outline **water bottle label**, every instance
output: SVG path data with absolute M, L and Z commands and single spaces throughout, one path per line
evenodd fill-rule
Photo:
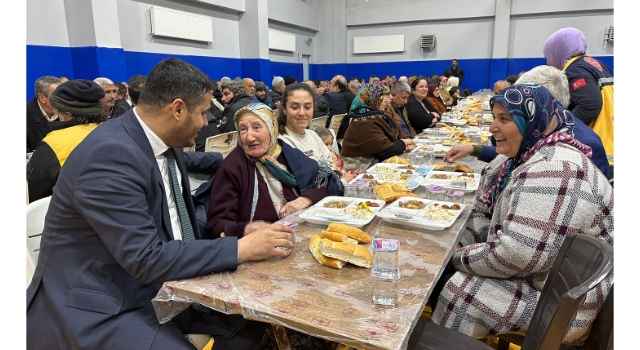
M 395 252 L 399 251 L 400 247 L 400 243 L 398 240 L 392 239 L 379 239 L 377 238 L 373 240 L 372 245 L 373 249 L 377 251 L 388 252 Z

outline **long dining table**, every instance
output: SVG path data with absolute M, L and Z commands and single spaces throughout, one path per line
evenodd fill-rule
M 372 278 L 369 269 L 348 264 L 339 270 L 319 264 L 308 249 L 309 238 L 327 228 L 326 225 L 311 224 L 299 217 L 301 211 L 289 216 L 284 220 L 296 223 L 294 248 L 287 258 L 276 258 L 240 264 L 236 271 L 224 271 L 182 280 L 165 282 L 153 301 L 158 319 L 161 323 L 166 322 L 193 303 L 197 303 L 226 314 L 241 314 L 244 318 L 271 323 L 359 349 L 404 349 L 434 287 L 447 264 L 468 220 L 475 193 L 466 193 L 464 200 L 466 205 L 457 219 L 449 228 L 437 231 L 422 230 L 389 223 L 377 216 L 362 229 L 374 238 L 392 238 L 400 241 L 399 261 L 400 277 L 398 284 L 398 304 L 394 307 L 379 307 L 372 303 Z M 471 157 L 460 160 L 479 173 L 485 163 Z M 420 186 L 416 192 L 424 189 Z

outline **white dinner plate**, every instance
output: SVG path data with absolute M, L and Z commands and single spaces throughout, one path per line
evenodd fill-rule
M 466 192 L 473 192 L 477 190 L 479 185 L 480 181 L 481 174 L 477 173 L 473 173 L 475 181 L 466 181 L 467 185 L 467 188 L 453 187 L 451 182 L 457 177 L 465 174 L 466 173 L 458 172 L 436 171 L 432 171 L 424 177 L 424 179 L 421 185 L 426 186 L 432 184 L 439 185 L 446 189 L 451 189 L 460 190 Z M 444 179 L 439 179 L 436 177 L 448 177 Z
M 360 228 L 369 223 L 374 218 L 376 213 L 385 205 L 385 201 L 373 199 L 369 199 L 335 196 L 328 196 L 314 205 L 306 209 L 299 217 L 312 224 L 327 225 L 331 222 L 338 222 Z M 369 202 L 378 204 L 378 207 L 372 206 L 368 207 L 374 213 L 362 214 L 367 211 L 359 210 L 356 211 L 357 205 L 362 202 Z M 327 208 L 323 206 L 333 201 L 347 202 L 347 207 L 340 209 Z
M 387 222 L 420 229 L 437 231 L 449 228 L 457 219 L 466 206 L 462 204 L 450 202 L 411 197 L 401 197 L 383 209 L 379 211 L 376 215 Z M 444 213 L 447 219 L 436 219 L 430 218 L 426 215 L 427 209 L 435 204 L 451 206 L 456 205 L 461 209 L 455 210 L 451 209 L 447 209 Z M 413 209 L 401 208 L 399 204 L 408 202 L 409 201 L 415 201 L 426 204 L 424 209 Z

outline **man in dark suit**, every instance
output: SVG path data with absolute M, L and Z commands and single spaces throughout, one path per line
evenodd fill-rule
M 199 130 L 207 124 L 205 117 L 212 97 L 213 82 L 196 67 L 175 58 L 160 61 L 151 71 L 136 106 L 120 117 L 109 120 L 98 127 L 75 148 L 66 161 L 53 192 L 43 231 L 39 257 L 34 276 L 27 290 L 27 349 L 194 349 L 182 333 L 207 333 L 215 338 L 214 349 L 253 349 L 260 343 L 266 324 L 245 320 L 240 315 L 225 315 L 200 306 L 188 308 L 166 323 L 158 323 L 151 301 L 164 281 L 183 279 L 218 271 L 236 269 L 240 262 L 288 255 L 281 247 L 293 248 L 290 229 L 281 225 L 265 225 L 243 238 L 229 237 L 213 240 L 202 239 L 195 218 L 183 148 L 192 146 Z M 190 167 L 216 169 L 222 159 L 207 164 L 207 153 L 190 151 Z
M 332 78 L 330 85 L 330 91 L 325 91 L 323 95 L 329 104 L 329 118 L 326 126 L 329 127 L 332 115 L 348 113 L 350 106 L 345 92 L 346 86 L 346 78 L 341 75 L 337 75 Z M 348 118 L 344 118 L 335 139 L 342 139 L 348 125 Z
M 49 97 L 60 83 L 59 79 L 53 76 L 42 76 L 35 81 L 35 95 L 27 104 L 27 153 L 32 152 L 36 148 L 38 143 L 51 131 L 51 126 L 49 123 L 54 121 L 58 118 L 54 113 L 54 109 L 49 102 Z

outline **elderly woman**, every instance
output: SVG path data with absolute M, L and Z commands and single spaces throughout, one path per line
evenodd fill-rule
M 438 85 L 430 84 L 428 87 L 427 99 L 439 114 L 445 113 L 447 109 L 445 104 L 440 95 L 441 89 Z
M 548 64 L 566 72 L 571 87 L 570 92 L 570 103 L 567 107 L 574 116 L 593 129 L 600 137 L 605 147 L 607 156 L 613 157 L 613 150 L 614 146 L 613 135 L 614 126 L 613 122 L 614 108 L 614 82 L 612 70 L 604 63 L 592 57 L 586 55 L 587 41 L 584 33 L 575 28 L 567 27 L 559 30 L 552 34 L 544 43 L 543 52 Z
M 450 108 L 453 104 L 453 100 L 451 96 L 450 96 L 448 92 L 449 88 L 448 87 L 450 78 L 444 77 L 444 79 L 441 79 L 439 86 L 440 88 L 440 97 L 443 101 L 444 105 Z
M 393 122 L 384 112 L 389 105 L 391 99 L 388 86 L 371 83 L 367 83 L 359 90 L 351 106 L 351 121 L 345 135 L 342 145 L 341 155 L 346 170 L 365 170 L 374 164 L 391 157 L 399 155 L 405 152 L 409 152 L 415 148 L 413 140 L 400 138 L 399 131 L 395 130 Z
M 27 178 L 30 202 L 50 196 L 53 188 L 57 181 L 59 173 L 68 156 L 75 147 L 92 131 L 102 122 L 108 119 L 102 108 L 101 100 L 105 95 L 104 90 L 99 85 L 92 81 L 79 79 L 69 81 L 59 85 L 51 95 L 49 99 L 51 104 L 59 116 L 60 122 L 51 123 L 53 129 L 37 146 L 27 165 Z
M 428 128 L 435 127 L 435 124 L 440 117 L 440 114 L 436 111 L 434 107 L 427 99 L 428 87 L 427 80 L 423 78 L 418 78 L 412 82 L 411 86 L 412 92 L 408 98 L 405 106 L 409 120 L 414 129 L 419 133 Z
M 573 134 L 574 118 L 543 86 L 530 84 L 508 86 L 490 100 L 494 121 L 489 128 L 496 140 L 499 156 L 486 166 L 482 173 L 480 190 L 474 204 L 468 226 L 459 246 L 452 256 L 452 263 L 455 271 L 451 277 L 443 275 L 440 282 L 445 282 L 432 317 L 434 322 L 477 338 L 509 333 L 525 334 L 550 269 L 566 234 L 588 234 L 613 245 L 613 191 L 606 178 L 589 159 L 591 149 L 575 139 Z M 584 340 L 591 324 L 602 305 L 613 281 L 611 274 L 608 278 L 587 294 L 585 306 L 580 309 L 563 342 L 570 345 L 580 345 Z
M 239 145 L 224 159 L 213 181 L 205 234 L 210 238 L 217 238 L 221 235 L 242 237 L 262 227 L 308 207 L 329 195 L 342 195 L 342 186 L 330 168 L 319 166 L 317 162 L 309 158 L 299 150 L 278 139 L 278 125 L 269 107 L 260 103 L 255 103 L 242 108 L 234 115 L 235 125 L 239 133 Z

